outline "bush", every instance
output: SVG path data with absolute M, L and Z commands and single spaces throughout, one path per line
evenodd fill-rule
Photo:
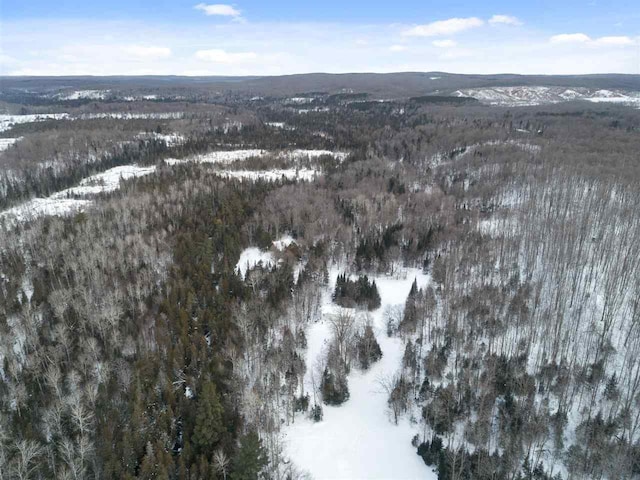
M 295 398 L 294 408 L 296 412 L 305 412 L 308 410 L 309 404 L 309 396 L 307 393 L 306 395 Z
M 323 411 L 322 406 L 316 403 L 311 409 L 310 412 L 310 418 L 315 422 L 320 422 L 323 418 Z

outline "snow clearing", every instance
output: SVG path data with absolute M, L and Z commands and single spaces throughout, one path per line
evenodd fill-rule
M 365 372 L 353 369 L 348 377 L 350 398 L 340 406 L 323 405 L 323 419 L 318 423 L 302 415 L 297 416 L 295 423 L 283 428 L 285 452 L 293 464 L 317 479 L 335 478 L 400 479 L 436 479 L 437 475 L 426 466 L 411 444 L 411 438 L 421 430 L 407 418 L 401 418 L 395 426 L 387 405 L 388 393 L 382 385 L 400 369 L 404 347 L 401 339 L 387 336 L 383 312 L 388 307 L 403 305 L 414 281 L 422 288 L 430 282 L 430 277 L 418 269 L 408 269 L 399 277 L 379 276 L 374 277 L 381 299 L 381 307 L 370 313 L 373 328 L 383 356 Z M 334 267 L 330 272 L 330 285 L 324 293 L 322 309 L 322 319 L 309 327 L 307 332 L 308 346 L 306 356 L 307 372 L 305 376 L 305 392 L 313 392 L 319 381 L 320 375 L 316 367 L 321 364 L 331 337 L 330 316 L 338 313 L 342 309 L 332 302 L 331 294 L 334 288 L 337 275 L 343 271 Z

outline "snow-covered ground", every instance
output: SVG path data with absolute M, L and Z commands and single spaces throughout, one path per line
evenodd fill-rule
M 77 186 L 56 193 L 46 198 L 36 198 L 10 209 L 0 212 L 0 219 L 5 219 L 12 225 L 32 220 L 42 216 L 63 216 L 82 211 L 93 202 L 88 199 L 69 198 L 71 197 L 88 196 L 104 192 L 110 192 L 119 188 L 120 181 L 150 174 L 155 171 L 155 167 L 142 167 L 135 165 L 128 165 L 113 168 L 101 173 L 86 178 Z
M 62 100 L 74 100 L 83 99 L 100 100 L 104 99 L 109 92 L 109 90 L 80 90 L 67 93 L 61 93 L 56 96 Z
M 540 145 L 524 141 L 513 139 L 506 140 L 492 140 L 480 143 L 477 143 L 458 148 L 451 152 L 438 152 L 429 159 L 429 163 L 434 166 L 442 165 L 459 160 L 485 146 L 501 147 L 504 146 L 512 146 L 522 150 L 533 155 L 537 155 L 541 152 L 542 148 Z
M 331 156 L 335 158 L 340 161 L 342 161 L 348 156 L 348 152 L 337 151 L 323 150 L 299 149 L 283 151 L 282 156 L 291 160 L 294 160 L 304 158 L 316 159 L 322 156 Z
M 298 109 L 297 112 L 299 114 L 306 114 L 312 112 L 326 112 L 330 111 L 330 107 L 313 107 L 315 108 L 307 109 Z
M 165 112 L 147 113 L 125 112 L 101 112 L 99 113 L 87 113 L 78 115 L 76 118 L 85 120 L 90 119 L 167 119 L 179 119 L 184 117 L 184 112 Z
M 280 180 L 284 178 L 288 180 L 311 181 L 318 175 L 317 171 L 312 169 L 275 169 L 271 170 L 259 170 L 255 171 L 247 170 L 222 170 L 218 172 L 219 175 L 228 178 L 255 181 L 260 180 L 272 182 Z
M 83 196 L 115 191 L 119 188 L 121 180 L 148 175 L 154 172 L 156 168 L 155 166 L 147 167 L 143 167 L 136 165 L 126 165 L 112 168 L 104 172 L 83 179 L 79 185 L 56 193 L 49 198 L 53 199 L 62 198 L 66 198 L 72 196 Z
M 640 95 L 635 96 L 596 96 L 588 98 L 584 99 L 594 103 L 618 103 L 640 107 Z
M 13 125 L 25 123 L 29 123 L 43 121 L 52 119 L 56 120 L 68 118 L 69 114 L 65 113 L 47 114 L 41 114 L 13 115 L 0 114 L 0 131 L 5 131 L 10 129 Z
M 509 87 L 498 87 L 474 88 L 458 90 L 453 94 L 462 97 L 472 97 L 484 103 L 501 106 L 527 106 L 557 103 L 573 100 L 585 100 L 593 102 L 609 102 L 640 106 L 640 92 L 631 92 L 616 90 L 596 90 L 580 87 L 571 88 L 540 86 L 511 86 Z
M 403 305 L 415 278 L 421 288 L 427 285 L 431 279 L 419 269 L 408 269 L 405 276 L 398 278 L 380 276 L 375 279 L 381 298 L 381 307 L 370 314 L 375 333 L 384 356 L 364 373 L 354 368 L 348 378 L 350 397 L 346 403 L 337 407 L 323 405 L 324 414 L 323 420 L 317 423 L 300 415 L 296 418 L 296 422 L 283 428 L 285 454 L 298 467 L 317 479 L 436 479 L 437 475 L 422 461 L 411 444 L 412 437 L 421 429 L 403 417 L 397 426 L 393 423 L 388 412 L 387 401 L 388 396 L 379 382 L 396 373 L 400 367 L 404 349 L 401 339 L 387 337 L 383 314 L 386 306 Z M 323 296 L 322 320 L 310 326 L 307 332 L 307 341 L 305 387 L 306 392 L 313 392 L 313 374 L 319 380 L 314 368 L 319 358 L 323 356 L 331 337 L 328 316 L 337 313 L 340 309 L 330 300 L 336 277 L 342 271 L 333 267 L 330 273 L 331 284 Z
M 180 112 L 137 113 L 135 112 L 101 112 L 97 113 L 86 113 L 72 116 L 67 113 L 59 113 L 51 114 L 47 113 L 22 115 L 0 114 L 0 132 L 8 130 L 15 124 L 38 122 L 48 120 L 81 119 L 81 120 L 100 119 L 108 119 L 106 118 L 116 119 L 179 119 L 184 117 L 184 113 Z
M 241 150 L 221 151 L 211 152 L 203 155 L 199 155 L 183 159 L 166 159 L 165 162 L 170 165 L 180 164 L 189 162 L 202 163 L 222 163 L 220 164 L 230 163 L 234 161 L 245 160 L 249 158 L 263 156 L 266 152 L 265 150 L 257 149 L 245 149 Z
M 89 200 L 71 199 L 55 198 L 50 197 L 46 198 L 35 198 L 25 203 L 4 211 L 0 212 L 0 220 L 5 219 L 10 224 L 15 224 L 29 221 L 42 216 L 62 216 L 71 214 L 82 210 L 93 202 Z
M 22 138 L 20 137 L 16 138 L 0 138 L 0 152 L 7 150 L 10 146 L 14 144 Z
M 149 133 L 143 132 L 138 135 L 138 138 L 143 139 L 153 139 L 157 140 L 164 141 L 168 147 L 176 146 L 185 143 L 186 139 L 185 136 L 177 133 L 164 134 L 155 132 Z
M 297 160 L 307 158 L 312 159 L 316 159 L 324 155 L 332 156 L 338 160 L 341 161 L 348 156 L 347 152 L 324 150 L 305 149 L 285 150 L 279 152 L 275 152 L 259 149 L 241 149 L 237 150 L 221 151 L 210 152 L 206 154 L 193 156 L 183 159 L 166 159 L 165 162 L 170 165 L 180 164 L 189 162 L 204 163 L 215 163 L 224 164 L 244 160 L 255 157 L 261 157 L 269 155 L 273 155 L 279 158 L 284 158 L 290 160 Z
M 541 152 L 541 146 L 527 142 L 523 142 L 518 140 L 510 139 L 505 141 L 500 141 L 498 140 L 485 142 L 483 145 L 497 146 L 508 145 L 514 146 L 526 152 L 534 154 Z
M 288 234 L 283 236 L 280 239 L 273 242 L 273 245 L 277 250 L 282 251 L 284 250 L 292 244 L 297 242 L 289 235 Z
M 276 264 L 275 256 L 271 250 L 262 250 L 257 247 L 249 247 L 242 251 L 238 262 L 237 262 L 235 270 L 239 272 L 243 279 L 245 278 L 248 271 L 260 264 L 261 264 L 265 267 L 270 267 Z M 282 251 L 296 241 L 289 235 L 287 234 L 273 242 L 273 248 L 279 251 Z
M 248 271 L 260 264 L 265 268 L 275 266 L 275 260 L 272 252 L 262 250 L 257 247 L 250 247 L 242 251 L 240 258 L 236 265 L 236 271 L 240 273 L 240 276 L 244 279 Z
M 295 104 L 299 104 L 310 103 L 314 101 L 316 99 L 313 97 L 294 97 L 286 99 L 284 103 Z

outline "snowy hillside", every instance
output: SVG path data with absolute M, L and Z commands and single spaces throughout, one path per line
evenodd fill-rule
M 454 95 L 461 97 L 471 97 L 489 105 L 504 106 L 528 106 L 559 103 L 574 100 L 585 100 L 595 102 L 623 103 L 640 107 L 640 92 L 625 92 L 618 90 L 596 90 L 584 88 L 573 88 L 538 86 L 513 86 L 511 87 L 500 87 L 474 88 L 457 90 Z

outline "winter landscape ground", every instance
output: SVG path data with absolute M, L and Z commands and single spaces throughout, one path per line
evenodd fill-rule
M 400 339 L 387 337 L 383 312 L 389 307 L 402 305 L 415 280 L 421 288 L 428 284 L 430 278 L 418 269 L 410 269 L 399 273 L 397 277 L 375 277 L 381 296 L 381 306 L 370 315 L 370 320 L 382 351 L 382 358 L 366 372 L 354 372 L 349 376 L 350 398 L 345 404 L 337 407 L 329 406 L 325 408 L 322 423 L 302 417 L 284 430 L 286 455 L 302 469 L 309 472 L 313 478 L 331 478 L 337 471 L 345 478 L 438 478 L 435 474 L 431 476 L 406 440 L 418 433 L 419 428 L 415 419 L 403 418 L 396 425 L 387 405 L 388 395 L 385 384 L 392 378 L 402 361 L 403 345 Z M 305 362 L 309 367 L 304 379 L 304 391 L 311 392 L 317 389 L 322 373 L 316 366 L 323 364 L 332 335 L 329 318 L 337 313 L 340 308 L 333 303 L 331 295 L 336 285 L 333 281 L 323 295 L 321 308 L 322 318 L 307 329 L 307 348 Z M 332 280 L 340 273 L 340 269 L 332 268 L 329 273 Z M 384 439 L 384 448 L 378 448 L 377 439 Z
M 637 89 L 614 88 L 606 77 L 599 86 L 576 78 L 574 86 L 520 82 L 511 86 L 478 84 L 415 97 L 304 89 L 282 96 L 246 94 L 239 85 L 205 99 L 189 85 L 169 89 L 116 85 L 94 89 L 91 83 L 53 90 L 43 78 L 39 88 L 3 88 L 0 157 L 0 470 L 11 478 L 247 478 L 505 479 L 636 478 L 640 475 L 640 307 L 639 189 L 640 113 Z

